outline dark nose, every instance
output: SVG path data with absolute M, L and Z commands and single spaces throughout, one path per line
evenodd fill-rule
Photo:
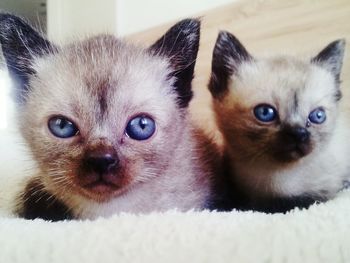
M 301 143 L 307 142 L 309 140 L 310 134 L 308 130 L 302 127 L 290 127 L 292 128 L 288 129 L 288 135 L 293 138 L 296 142 Z
M 86 162 L 89 168 L 95 172 L 99 174 L 105 174 L 109 172 L 113 169 L 117 167 L 119 163 L 119 161 L 118 157 L 109 153 L 103 153 L 105 154 L 99 153 L 93 153 L 89 155 L 88 155 L 86 159 Z

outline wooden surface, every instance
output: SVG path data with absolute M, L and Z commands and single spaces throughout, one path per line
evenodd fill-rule
M 291 54 L 313 56 L 331 41 L 340 38 L 347 39 L 347 49 L 349 49 L 350 35 L 350 0 L 294 0 L 290 1 L 286 0 L 242 0 L 198 15 L 202 20 L 201 43 L 196 66 L 196 75 L 194 82 L 195 97 L 191 105 L 191 109 L 194 119 L 209 130 L 215 130 L 214 124 L 210 107 L 211 98 L 207 89 L 207 85 L 210 74 L 211 60 L 213 47 L 219 30 L 226 30 L 236 35 L 246 46 L 251 53 L 257 56 L 272 53 L 286 53 Z M 165 25 L 128 37 L 145 44 L 150 44 L 163 34 L 173 23 Z M 342 78 L 343 82 L 342 87 L 344 93 L 343 106 L 350 103 L 350 65 L 349 61 L 350 55 L 350 50 L 346 50 Z

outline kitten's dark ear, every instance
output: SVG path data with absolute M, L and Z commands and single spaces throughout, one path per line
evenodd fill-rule
M 216 98 L 222 96 L 228 89 L 228 81 L 231 75 L 236 73 L 239 67 L 242 62 L 252 60 L 253 58 L 248 52 L 245 48 L 235 36 L 225 31 L 220 31 L 215 44 L 213 52 L 212 63 L 212 69 L 211 78 L 209 84 L 209 89 L 215 99 Z
M 193 95 L 191 83 L 193 78 L 195 64 L 199 47 L 200 31 L 200 21 L 197 19 L 185 19 L 176 24 L 172 27 L 158 40 L 148 49 L 154 54 L 167 57 L 170 62 L 172 70 L 170 77 L 174 76 L 176 78 L 174 86 L 178 95 L 178 103 L 181 108 L 187 107 Z
M 345 39 L 341 39 L 333 42 L 332 42 L 323 49 L 316 57 L 312 58 L 312 60 L 311 61 L 320 65 L 332 73 L 335 77 L 338 83 L 340 81 L 340 77 L 345 49 L 345 43 L 346 45 Z
M 31 75 L 35 74 L 32 65 L 34 58 L 42 56 L 46 54 L 54 52 L 55 48 L 53 46 L 28 24 L 20 18 L 9 14 L 0 13 L 0 42 L 4 58 L 5 58 L 9 73 L 15 85 L 16 91 L 16 97 L 19 102 L 24 102 L 26 93 L 28 90 L 28 83 Z

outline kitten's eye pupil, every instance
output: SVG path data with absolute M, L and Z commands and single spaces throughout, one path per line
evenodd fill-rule
M 263 109 L 263 115 L 266 116 L 270 114 L 272 110 L 271 108 L 267 108 L 267 107 Z
M 66 118 L 62 116 L 56 116 L 54 117 L 53 117 L 49 120 L 48 125 L 50 132 L 55 136 L 59 138 L 69 138 L 75 136 L 79 131 L 75 124 Z
M 326 119 L 326 113 L 324 109 L 322 108 L 318 108 L 314 110 L 309 114 L 309 119 L 312 123 L 319 124 L 323 123 Z
M 140 127 L 143 129 L 145 129 L 148 123 L 146 117 L 145 119 L 144 117 L 140 119 Z
M 265 122 L 270 122 L 276 119 L 277 115 L 277 112 L 274 107 L 271 106 L 266 104 L 262 104 L 257 106 L 254 108 L 254 114 L 256 118 L 260 121 Z
M 142 116 L 137 116 L 130 120 L 127 126 L 125 131 L 128 136 L 133 139 L 138 140 L 145 140 L 149 138 L 154 134 L 155 130 L 155 124 L 154 120 L 147 116 L 141 115 Z
M 61 129 L 65 129 L 64 128 L 67 124 L 66 120 L 62 119 L 57 119 L 56 123 Z

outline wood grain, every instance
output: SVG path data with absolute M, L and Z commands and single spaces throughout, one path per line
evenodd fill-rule
M 312 56 L 322 49 L 328 43 L 339 38 L 344 38 L 350 41 L 350 0 L 291 0 L 249 0 L 247 1 L 239 1 L 198 15 L 202 20 L 201 43 L 196 66 L 196 75 L 194 81 L 195 97 L 191 105 L 191 110 L 194 120 L 209 131 L 216 131 L 211 110 L 211 97 L 207 89 L 207 84 L 210 74 L 212 51 L 219 30 L 226 30 L 235 34 L 246 46 L 251 53 L 257 56 L 272 53 L 283 53 Z M 130 36 L 129 38 L 146 44 L 150 44 L 163 34 L 173 23 L 169 23 L 153 29 Z M 342 74 L 344 98 L 341 106 L 348 106 L 350 98 L 350 65 L 349 61 L 350 55 L 350 50 L 347 50 Z M 349 48 L 349 42 L 346 47 Z

